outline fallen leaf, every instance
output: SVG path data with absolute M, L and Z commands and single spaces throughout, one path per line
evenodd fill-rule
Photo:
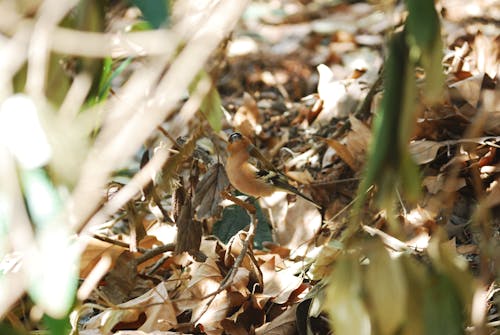
M 296 317 L 297 303 L 289 308 L 284 312 L 270 322 L 266 323 L 260 327 L 255 330 L 255 335 L 285 335 L 289 334 L 291 335 L 296 333 Z
M 352 170 L 357 171 L 358 167 L 358 165 L 353 157 L 347 147 L 336 140 L 332 139 L 324 139 L 324 140 L 328 145 L 330 147 L 335 150 L 337 154 Z
M 220 212 L 220 203 L 222 200 L 221 192 L 229 186 L 229 182 L 223 164 L 217 163 L 212 165 L 197 185 L 195 191 L 193 205 L 196 209 L 196 218 L 201 221 L 219 214 Z
M 293 292 L 301 285 L 303 280 L 295 275 L 295 270 L 292 268 L 288 268 L 280 270 L 276 270 L 275 258 L 273 258 L 261 265 L 261 269 L 264 282 L 264 289 L 262 295 L 271 297 L 271 299 L 274 303 L 283 304 L 287 302 Z
M 237 130 L 249 138 L 253 138 L 260 133 L 261 127 L 263 120 L 262 116 L 260 113 L 255 100 L 249 93 L 245 92 L 243 96 L 243 103 L 238 109 L 235 114 L 233 118 L 233 124 L 236 130 Z
M 108 334 L 119 322 L 132 322 L 137 320 L 142 312 L 146 315 L 146 321 L 138 329 L 147 332 L 152 331 L 167 330 L 171 329 L 177 325 L 177 320 L 175 310 L 169 297 L 167 288 L 164 281 L 144 294 L 123 304 L 118 305 L 117 309 L 109 308 L 89 320 L 84 326 L 85 330 L 99 329 L 104 334 Z
M 426 140 L 419 141 L 414 141 L 409 144 L 409 151 L 413 158 L 416 164 L 420 165 L 428 163 L 434 160 L 436 156 L 439 149 L 445 144 L 438 142 Z

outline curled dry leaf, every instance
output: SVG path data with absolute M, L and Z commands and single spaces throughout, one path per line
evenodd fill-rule
M 297 251 L 296 249 L 301 246 L 305 246 L 304 242 L 309 240 L 314 237 L 315 233 L 321 225 L 321 214 L 315 206 L 309 202 L 297 196 L 296 202 L 290 207 L 286 202 L 282 201 L 271 202 L 271 197 L 279 200 L 278 196 L 286 196 L 286 194 L 281 194 L 277 192 L 272 196 L 264 199 L 269 206 L 267 206 L 271 211 L 271 215 L 275 222 L 274 226 L 275 240 L 279 245 Z
M 484 78 L 484 74 L 480 74 L 473 76 L 457 82 L 449 86 L 451 90 L 457 90 L 461 97 L 467 101 L 472 107 L 476 108 L 478 104 L 480 98 L 481 90 L 481 86 Z
M 260 132 L 261 125 L 263 121 L 262 115 L 259 112 L 257 104 L 255 100 L 249 93 L 245 92 L 243 96 L 243 103 L 238 109 L 233 118 L 233 124 L 236 130 L 240 132 L 244 135 L 250 138 L 254 138 L 257 133 L 257 136 Z
M 101 331 L 101 334 L 108 334 L 119 322 L 130 322 L 137 321 L 143 312 L 146 316 L 146 321 L 138 329 L 146 332 L 153 331 L 165 331 L 171 329 L 177 325 L 176 313 L 173 305 L 169 297 L 166 283 L 162 282 L 146 293 L 125 303 L 118 305 L 118 309 L 110 308 L 92 318 L 85 326 L 85 330 L 97 329 Z
M 347 116 L 350 109 L 354 107 L 356 103 L 349 98 L 348 89 L 349 88 L 348 81 L 335 80 L 332 72 L 330 68 L 324 64 L 320 64 L 317 68 L 319 75 L 319 79 L 317 91 L 323 103 L 323 108 L 314 122 L 314 123 L 319 124 L 328 123 L 333 117 L 343 117 Z
M 420 141 L 414 141 L 409 144 L 409 150 L 416 164 L 420 165 L 428 163 L 434 160 L 436 156 L 438 151 L 444 144 L 438 142 L 426 140 L 422 140 Z
M 442 191 L 449 192 L 453 192 L 458 190 L 465 186 L 466 186 L 466 182 L 464 178 L 456 178 L 456 180 L 452 182 L 448 182 L 443 174 L 439 174 L 438 176 L 429 176 L 424 178 L 422 182 L 423 186 L 427 188 L 428 192 L 432 194 L 436 194 Z
M 123 303 L 129 299 L 137 285 L 139 279 L 137 271 L 137 263 L 135 257 L 131 252 L 125 251 L 117 259 L 114 267 L 105 277 L 106 284 L 102 289 L 108 300 L 115 304 Z
M 223 164 L 217 163 L 212 166 L 209 169 L 197 186 L 195 190 L 193 205 L 196 209 L 196 216 L 198 220 L 202 220 L 219 215 L 219 205 L 222 200 L 221 192 L 228 187 L 229 183 Z
M 354 158 L 350 152 L 345 145 L 341 144 L 339 141 L 332 139 L 324 139 L 328 146 L 334 150 L 337 154 L 352 170 L 356 171 L 358 168 L 357 164 Z
M 226 266 L 231 267 L 233 266 L 236 260 L 240 255 L 243 249 L 244 241 L 247 237 L 248 233 L 244 231 L 240 231 L 231 238 L 227 246 L 226 252 L 224 258 L 224 262 Z M 252 246 L 253 240 L 251 240 L 241 263 L 241 266 L 249 271 L 250 278 L 254 281 L 258 283 L 261 288 L 263 285 L 263 279 L 256 260 L 254 255 Z
M 116 260 L 126 248 L 117 245 L 113 245 L 96 239 L 91 239 L 81 256 L 80 267 L 80 278 L 86 278 L 104 254 L 110 255 L 112 262 L 112 267 Z
M 356 159 L 358 166 L 364 163 L 366 153 L 370 144 L 372 135 L 371 130 L 366 124 L 352 115 L 348 117 L 351 125 L 351 131 L 347 134 L 346 141 L 346 145 L 348 149 L 352 156 Z
M 303 280 L 295 275 L 295 269 L 289 267 L 289 268 L 278 270 L 275 263 L 276 258 L 274 257 L 261 265 L 261 269 L 264 281 L 264 290 L 262 295 L 270 298 L 274 303 L 281 304 L 285 304 L 289 299 L 293 292 L 301 285 Z
M 177 232 L 176 247 L 175 249 L 176 253 L 180 253 L 186 251 L 195 256 L 199 251 L 202 238 L 202 229 L 201 222 L 193 219 L 193 215 L 190 196 L 184 202 L 180 211 L 180 214 L 177 220 L 177 226 L 178 230 Z
M 296 332 L 296 315 L 297 305 L 293 305 L 293 306 L 289 308 L 283 313 L 270 322 L 265 324 L 255 330 L 255 335 L 263 335 L 265 334 L 270 335 L 293 334 Z

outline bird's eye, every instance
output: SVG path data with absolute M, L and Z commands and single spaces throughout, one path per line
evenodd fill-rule
M 242 139 L 242 135 L 240 133 L 236 132 L 234 133 L 232 133 L 229 137 L 229 142 L 232 143 L 235 141 L 238 141 Z

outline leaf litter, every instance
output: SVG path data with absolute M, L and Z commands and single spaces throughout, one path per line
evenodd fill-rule
M 263 248 L 255 248 L 260 235 L 252 236 L 247 229 L 240 230 L 226 243 L 212 233 L 215 224 L 232 225 L 222 214 L 231 201 L 222 195 L 229 185 L 223 166 L 225 151 L 223 137 L 201 121 L 193 121 L 186 133 L 192 134 L 171 152 L 159 176 L 152 176 L 153 189 L 162 199 L 158 202 L 144 189 L 94 234 L 107 237 L 104 242 L 93 240 L 82 254 L 80 277 L 85 279 L 104 254 L 111 258 L 110 268 L 81 307 L 79 334 L 293 334 L 297 333 L 297 309 L 301 303 L 319 295 L 316 290 L 322 279 L 329 278 L 338 283 L 323 299 L 335 298 L 338 313 L 331 316 L 340 326 L 340 333 L 356 332 L 365 333 L 375 326 L 383 334 L 393 334 L 404 320 L 403 311 L 397 307 L 416 297 L 406 289 L 408 273 L 417 278 L 423 274 L 413 258 L 393 254 L 413 249 L 412 254 L 429 249 L 430 262 L 457 274 L 452 280 L 466 300 L 463 257 L 480 274 L 478 257 L 484 238 L 471 223 L 475 214 L 481 222 L 487 210 L 498 213 L 500 202 L 500 165 L 498 150 L 500 143 L 500 96 L 498 92 L 499 55 L 498 38 L 482 32 L 488 28 L 474 21 L 458 28 L 453 16 L 444 17 L 448 51 L 444 59 L 447 79 L 446 94 L 438 104 L 424 106 L 409 147 L 415 161 L 422 168 L 424 197 L 417 207 L 407 207 L 402 200 L 400 218 L 405 230 L 404 236 L 392 236 L 385 231 L 387 223 L 373 212 L 374 227 L 366 229 L 367 234 L 380 236 L 385 246 L 369 245 L 367 249 L 375 255 L 369 261 L 379 266 L 366 270 L 350 261 L 361 254 L 342 254 L 342 242 L 335 244 L 349 221 L 347 209 L 356 195 L 356 189 L 371 140 L 372 113 L 380 98 L 380 88 L 371 95 L 370 89 L 375 87 L 383 61 L 382 46 L 385 34 L 391 27 L 389 18 L 371 4 L 329 5 L 314 2 L 303 7 L 291 2 L 276 12 L 271 4 L 252 3 L 228 46 L 227 62 L 215 83 L 220 97 L 211 89 L 211 103 L 220 99 L 226 113 L 221 126 L 225 131 L 238 130 L 253 140 L 271 162 L 299 184 L 326 209 L 323 214 L 305 201 L 280 194 L 260 199 L 259 204 L 269 221 L 258 222 L 272 233 L 272 241 L 259 241 Z M 148 149 L 154 151 L 169 139 L 160 129 L 151 139 Z M 323 320 L 307 317 L 316 334 L 326 333 L 328 326 Z M 500 223 L 493 214 L 488 227 L 492 238 L 498 238 Z M 142 226 L 149 237 L 130 235 L 131 224 Z M 438 225 L 444 225 L 447 237 L 432 239 Z M 199 142 L 199 138 L 208 138 L 213 145 L 212 153 Z M 178 229 L 164 230 L 156 228 L 176 222 Z M 451 15 L 456 7 L 446 7 L 451 0 L 440 4 Z M 368 291 L 368 308 L 361 296 L 364 289 Z M 444 290 L 448 279 L 441 278 L 437 285 Z M 381 310 L 390 310 L 394 318 L 389 320 Z M 476 204 L 483 211 L 473 212 L 471 203 Z M 430 289 L 423 302 L 437 293 Z M 368 99 L 368 112 L 359 113 Z M 145 259 L 141 257 L 156 249 L 160 250 Z M 176 244 L 165 249 L 166 239 Z M 237 50 L 245 40 L 247 50 Z M 116 228 L 124 222 L 125 232 Z M 350 290 L 360 297 L 353 300 Z M 346 318 L 355 324 L 344 324 Z M 243 227 L 251 224 L 251 216 Z M 375 321 L 369 321 L 373 311 Z

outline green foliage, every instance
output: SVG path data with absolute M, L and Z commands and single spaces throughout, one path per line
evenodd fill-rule
M 424 293 L 424 316 L 425 334 L 432 335 L 446 334 L 455 335 L 464 334 L 464 321 L 461 302 L 454 286 L 448 276 L 441 274 L 437 274 L 430 279 Z
M 46 315 L 45 315 L 43 319 L 43 322 L 45 326 L 49 329 L 49 334 L 52 335 L 66 335 L 70 334 L 71 330 L 71 326 L 70 321 L 68 316 L 66 316 L 62 318 L 53 318 Z
M 204 115 L 212 129 L 216 132 L 219 132 L 222 128 L 222 123 L 223 113 L 220 95 L 215 87 L 212 82 L 209 75 L 206 71 L 202 70 L 198 74 L 193 80 L 193 81 L 189 86 L 189 93 L 192 94 L 195 92 L 198 86 L 202 81 L 207 80 L 211 82 L 211 86 L 208 92 L 205 97 L 204 97 L 200 107 L 201 113 Z
M 429 102 L 433 102 L 437 100 L 442 96 L 442 92 L 444 79 L 443 69 L 441 64 L 443 48 L 440 33 L 440 28 L 439 19 L 434 6 L 434 1 L 410 0 L 405 0 L 409 13 L 406 23 L 406 37 L 408 45 L 410 48 L 410 54 L 415 62 L 419 62 L 423 66 L 426 76 L 426 88 L 424 96 Z
M 95 99 L 94 103 L 98 103 L 102 101 L 106 100 L 110 92 L 112 81 L 121 74 L 128 67 L 134 58 L 130 57 L 116 63 L 119 65 L 114 65 L 114 61 L 110 57 L 106 57 L 103 62 L 103 68 L 98 88 L 98 93 Z
M 362 285 L 361 266 L 356 254 L 344 254 L 337 262 L 329 280 L 329 285 L 327 289 L 327 297 L 324 308 L 329 315 L 332 327 L 337 335 L 358 335 L 371 334 L 371 326 L 370 317 L 362 298 Z
M 216 222 L 213 228 L 213 234 L 226 244 L 238 231 L 243 229 L 250 224 L 250 217 L 244 208 L 235 205 L 224 208 L 221 220 Z M 262 249 L 262 243 L 268 241 L 272 241 L 272 235 L 270 222 L 263 212 L 258 202 L 254 198 L 252 201 L 252 205 L 256 207 L 256 215 L 258 222 L 255 235 L 254 246 L 258 249 Z
M 390 254 L 380 240 L 372 238 L 357 242 L 349 252 L 345 252 L 337 261 L 331 275 L 328 279 L 329 284 L 326 290 L 327 298 L 324 303 L 324 310 L 329 314 L 332 326 L 336 335 L 367 334 L 387 335 L 394 334 L 463 334 L 466 321 L 465 317 L 473 295 L 475 284 L 467 269 L 463 267 L 461 257 L 447 247 L 448 243 L 444 241 L 439 231 L 432 240 L 427 256 L 419 261 L 410 253 Z M 425 263 L 423 259 L 431 260 L 431 264 Z
M 414 121 L 416 89 L 414 75 L 414 66 L 409 59 L 409 50 L 405 42 L 403 32 L 394 35 L 389 45 L 389 56 L 385 65 L 385 89 L 383 98 L 374 123 L 373 140 L 369 158 L 365 169 L 365 175 L 359 187 L 359 198 L 355 207 L 355 211 L 359 211 L 366 198 L 366 192 L 372 184 L 377 185 L 379 206 L 391 212 L 396 188 L 401 187 L 405 197 L 410 200 L 417 200 L 420 191 L 419 174 L 417 167 L 412 161 L 407 146 Z
M 3 322 L 1 323 L 0 324 L 0 334 L 17 335 L 26 335 L 29 333 L 27 332 L 22 330 L 14 329 L 10 326 Z
M 78 4 L 68 16 L 62 21 L 62 26 L 78 30 L 94 32 L 100 32 L 104 31 L 105 23 L 105 6 L 106 2 L 98 0 L 81 0 Z M 63 59 L 69 66 L 76 74 L 81 73 L 88 73 L 93 80 L 91 89 L 88 96 L 90 99 L 98 94 L 99 79 L 103 66 L 103 62 L 101 59 L 81 57 L 79 58 L 67 58 Z M 52 75 L 49 69 L 49 78 L 58 79 L 58 72 L 63 71 L 60 64 L 55 64 Z M 60 86 L 48 85 L 51 88 Z M 63 98 L 66 93 L 64 90 Z M 68 77 L 67 72 L 65 77 Z
M 168 23 L 170 15 L 170 0 L 130 0 L 131 3 L 136 6 L 140 9 L 145 20 L 150 24 L 153 29 L 157 29 L 158 28 L 165 23 Z
M 412 159 L 408 150 L 408 143 L 413 130 L 417 111 L 420 107 L 417 102 L 417 91 L 415 73 L 417 65 L 421 63 L 424 67 L 426 74 L 426 90 L 424 94 L 430 101 L 434 101 L 441 93 L 443 78 L 441 63 L 442 52 L 439 20 L 432 0 L 407 0 L 409 15 L 403 31 L 394 34 L 389 43 L 388 54 L 384 69 L 384 95 L 373 125 L 373 140 L 368 161 L 365 168 L 365 174 L 358 191 L 359 196 L 353 211 L 354 215 L 359 218 L 359 212 L 366 199 L 366 194 L 371 185 L 375 185 L 377 190 L 377 198 L 379 206 L 388 212 L 390 222 L 395 198 L 396 190 L 400 189 L 404 199 L 411 201 L 416 201 L 420 194 L 420 181 L 418 168 Z

